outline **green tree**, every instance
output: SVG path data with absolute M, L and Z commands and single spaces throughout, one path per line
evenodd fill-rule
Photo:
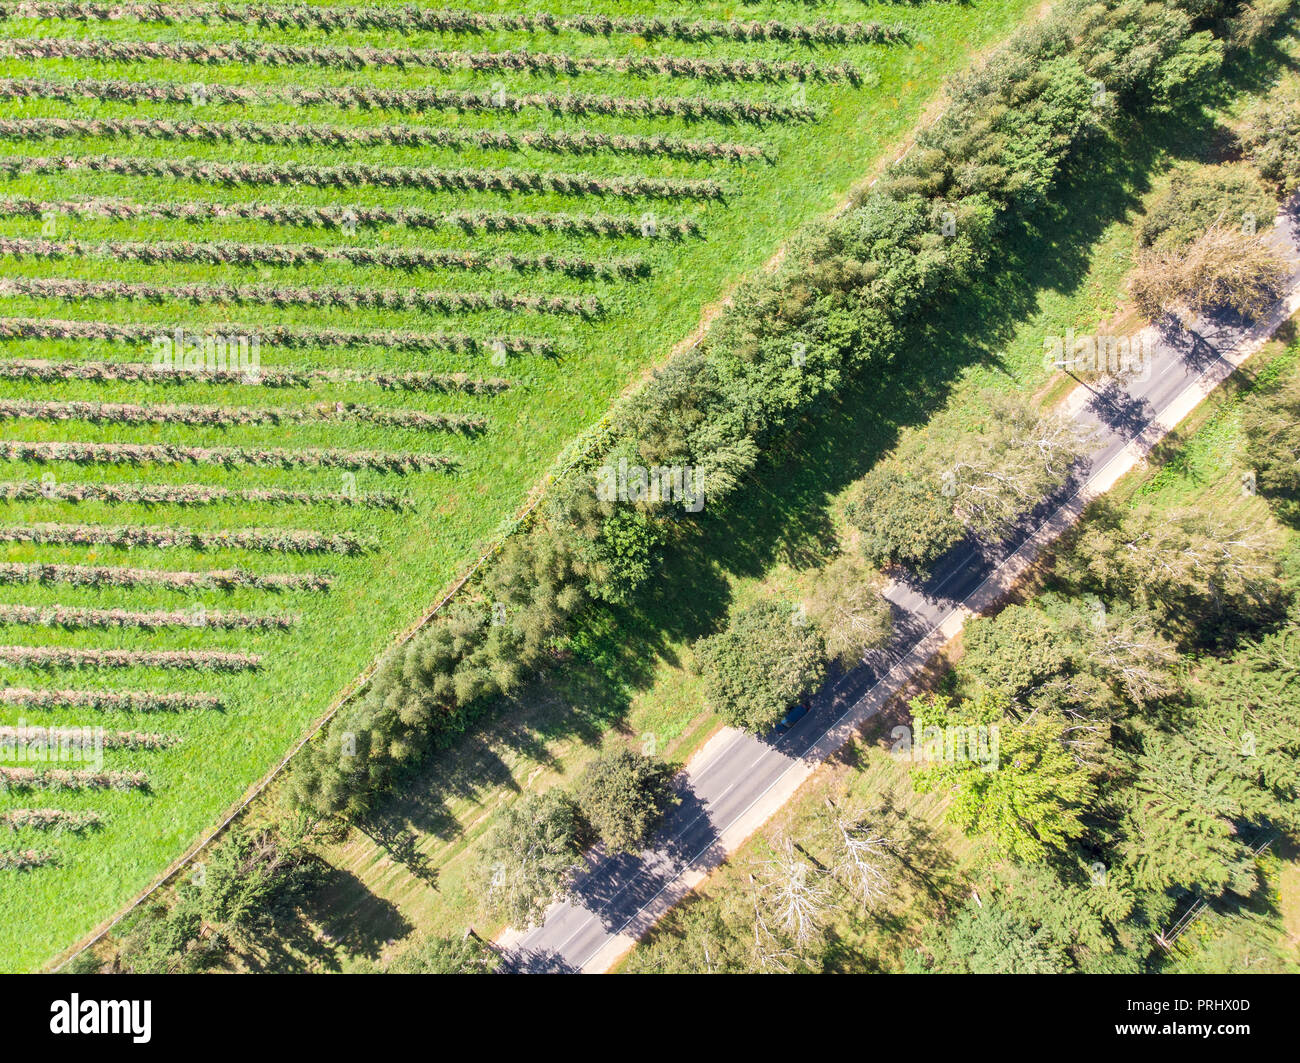
M 1049 932 L 992 900 L 979 902 L 972 899 L 965 903 L 949 927 L 939 928 L 928 936 L 927 947 L 918 968 L 936 973 L 1003 974 L 1055 974 L 1070 970 L 1066 952 L 1053 941 Z
M 1276 389 L 1252 392 L 1251 399 L 1243 404 L 1242 425 L 1246 441 L 1246 460 L 1254 474 L 1258 492 L 1273 504 L 1278 517 L 1295 527 L 1300 525 L 1300 373 L 1293 373 Z
M 1188 638 L 1230 616 L 1265 615 L 1276 611 L 1280 594 L 1275 537 L 1259 520 L 1251 518 L 1227 520 L 1211 513 L 1187 509 L 1164 512 L 1145 505 L 1122 516 L 1104 511 L 1085 523 L 1075 541 L 1066 569 L 1073 578 L 1109 598 L 1127 599 L 1159 615 L 1163 624 Z
M 825 675 L 824 651 L 819 633 L 795 611 L 765 600 L 732 615 L 724 631 L 697 641 L 695 651 L 704 679 L 707 702 L 730 724 L 759 733 L 776 724 L 790 707 Z
M 963 537 L 965 529 L 954 515 L 951 500 L 943 495 L 939 478 L 908 470 L 902 460 L 885 459 L 870 471 L 855 488 L 846 507 L 846 518 L 861 532 L 860 547 L 867 560 L 876 565 L 900 564 L 924 571 Z
M 966 833 L 986 835 L 1006 855 L 1025 862 L 1043 861 L 1053 852 L 1064 850 L 1084 833 L 1083 817 L 1096 793 L 1090 767 L 1070 746 L 1070 721 L 1040 712 L 1021 722 L 1005 719 L 1006 697 L 982 690 L 976 697 L 958 702 L 937 693 L 916 698 L 911 703 L 913 719 L 921 719 L 927 734 L 917 736 L 924 762 L 913 777 L 918 792 L 948 791 L 952 797 L 948 817 Z M 984 727 L 992 729 L 988 745 L 995 757 L 984 761 L 971 756 L 938 757 L 926 744 L 931 727 L 965 729 Z
M 856 666 L 870 650 L 883 646 L 892 634 L 893 616 L 891 605 L 882 595 L 883 580 L 861 557 L 854 554 L 841 554 L 822 568 L 804 605 L 808 617 L 821 633 L 827 655 L 846 669 Z
M 665 763 L 623 747 L 600 756 L 587 770 L 579 787 L 577 798 L 579 809 L 610 852 L 636 852 L 642 848 L 661 819 L 670 800 L 672 771 Z
M 529 794 L 499 812 L 479 851 L 473 879 L 486 909 L 521 928 L 536 924 L 553 901 L 564 894 L 580 863 L 581 843 L 580 817 L 575 803 L 562 791 L 556 787 L 541 794 Z

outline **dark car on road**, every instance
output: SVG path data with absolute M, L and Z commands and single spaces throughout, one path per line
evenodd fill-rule
M 783 735 L 808 713 L 810 707 L 807 702 L 801 702 L 789 710 L 783 718 L 777 724 L 774 732 L 778 735 Z

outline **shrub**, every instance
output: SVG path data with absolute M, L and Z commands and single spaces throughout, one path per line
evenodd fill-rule
M 15 808 L 0 813 L 0 823 L 12 830 L 29 829 L 53 831 L 57 833 L 83 833 L 101 825 L 103 821 L 102 813 L 92 810 L 69 810 L 53 808 Z
M 8 687 L 0 691 L 0 703 L 40 709 L 69 707 L 128 712 L 179 711 L 185 709 L 219 709 L 223 706 L 218 696 L 196 693 L 109 690 L 32 689 Z
M 57 856 L 53 852 L 30 849 L 22 850 L 0 849 L 0 870 L 27 870 L 55 862 Z
M 196 571 L 144 569 L 114 566 L 91 566 L 38 562 L 25 563 L 0 563 L 0 584 L 39 583 L 53 584 L 60 583 L 91 587 L 115 586 L 120 587 L 153 586 L 179 590 L 194 589 L 230 590 L 243 587 L 260 590 L 281 591 L 326 591 L 332 582 L 332 576 L 320 573 L 258 573 L 240 569 Z
M 7 460 L 39 462 L 66 461 L 82 464 L 110 463 L 117 464 L 208 464 L 232 467 L 245 466 L 292 468 L 311 467 L 366 469 L 399 473 L 452 467 L 452 459 L 444 455 L 416 452 L 353 451 L 330 449 L 296 448 L 192 447 L 164 444 L 72 443 L 5 440 L 0 442 L 0 456 Z
M 822 65 L 808 62 L 701 58 L 665 55 L 622 56 L 556 54 L 528 51 L 485 51 L 475 52 L 398 48 L 304 46 L 242 42 L 159 41 L 49 38 L 13 38 L 3 41 L 2 53 L 17 58 L 50 59 L 86 59 L 104 62 L 133 62 L 163 60 L 211 65 L 232 63 L 274 67 L 301 66 L 356 70 L 377 67 L 425 68 L 437 70 L 505 71 L 570 75 L 607 71 L 639 76 L 662 76 L 721 81 L 750 82 L 812 81 L 861 83 L 861 75 L 850 62 Z
M 11 177 L 48 175 L 79 171 L 146 177 L 169 177 L 181 180 L 228 185 L 273 186 L 295 185 L 337 189 L 369 186 L 437 191 L 483 191 L 509 194 L 527 192 L 552 192 L 560 195 L 679 199 L 720 199 L 725 194 L 721 185 L 710 179 L 666 179 L 637 176 L 601 177 L 589 174 L 542 171 L 384 167 L 356 164 L 322 165 L 291 163 L 280 164 L 224 163 L 190 158 L 162 159 L 98 155 L 94 156 L 0 156 L 0 173 Z
M 436 314 L 478 312 L 489 310 L 596 317 L 602 312 L 597 297 L 533 296 L 494 291 L 485 293 L 408 289 L 321 287 L 283 288 L 267 285 L 247 285 L 195 284 L 166 286 L 114 281 L 89 281 L 59 278 L 9 278 L 0 282 L 0 293 L 72 300 L 135 300 L 151 302 L 183 301 L 198 304 L 234 304 L 399 310 L 410 309 Z
M 1270 98 L 1267 103 L 1258 105 L 1247 114 L 1246 124 L 1241 139 L 1250 158 L 1265 179 L 1284 195 L 1290 195 L 1300 188 L 1300 95 L 1292 94 L 1278 99 Z
M 73 649 L 56 647 L 0 646 L 0 664 L 17 668 L 63 669 L 68 668 L 143 667 L 166 669 L 201 669 L 228 672 L 258 669 L 261 663 L 262 655 L 237 652 L 211 651 L 148 651 Z
M 471 352 L 483 349 L 549 355 L 556 353 L 552 341 L 524 336 L 476 337 L 467 334 L 415 333 L 401 331 L 363 332 L 329 329 L 302 329 L 285 326 L 252 326 L 231 324 L 221 334 L 254 337 L 270 346 L 290 348 L 333 347 L 347 348 L 369 346 L 427 352 L 446 351 Z M 152 344 L 166 329 L 160 325 L 50 319 L 0 318 L 0 339 L 64 339 Z M 247 370 L 221 370 L 196 366 L 193 370 L 150 366 L 140 369 L 128 369 L 129 363 L 80 364 L 40 370 L 49 374 L 63 373 L 86 374 L 83 379 L 203 379 L 224 383 L 248 383 L 251 377 Z M 19 373 L 26 375 L 55 363 L 32 361 L 3 371 L 8 375 Z M 274 382 L 282 371 L 270 368 L 265 378 Z M 130 374 L 109 378 L 109 373 Z M 413 379 L 428 375 L 411 373 Z
M 228 549 L 260 550 L 297 553 L 323 553 L 355 554 L 373 550 L 377 544 L 373 539 L 346 533 L 327 534 L 309 530 L 250 529 L 203 531 L 179 527 L 151 526 L 113 526 L 40 523 L 0 527 L 0 542 L 24 542 L 71 545 L 109 545 L 117 547 L 182 548 L 195 550 Z
M 643 118 L 673 117 L 688 121 L 746 122 L 750 124 L 813 121 L 818 113 L 808 105 L 726 98 L 667 96 L 619 96 L 566 92 L 516 94 L 477 90 L 420 89 L 408 90 L 378 90 L 359 85 L 281 88 L 256 88 L 218 83 L 199 86 L 186 82 L 174 82 L 80 79 L 71 82 L 30 78 L 24 79 L 0 79 L 0 99 L 51 98 L 71 101 L 86 96 L 104 100 L 190 103 L 198 89 L 212 102 L 237 105 L 278 104 L 301 107 L 325 105 L 348 108 L 418 112 L 429 110 L 515 112 L 527 109 L 540 109 L 563 115 L 605 114 Z

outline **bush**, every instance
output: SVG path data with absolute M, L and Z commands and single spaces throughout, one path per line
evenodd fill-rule
M 1248 113 L 1246 126 L 1242 136 L 1242 142 L 1249 156 L 1264 178 L 1282 193 L 1288 196 L 1300 188 L 1300 95 L 1291 95 L 1276 99 L 1271 98 Z

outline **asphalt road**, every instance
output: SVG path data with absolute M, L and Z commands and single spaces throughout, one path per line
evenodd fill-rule
M 723 857 L 723 834 L 763 801 L 792 768 L 833 752 L 827 740 L 847 714 L 887 683 L 892 691 L 924 664 L 938 629 L 1034 531 L 1050 519 L 1075 516 L 1065 505 L 1088 479 L 1139 437 L 1209 371 L 1224 370 L 1220 356 L 1237 348 L 1250 329 L 1238 320 L 1199 322 L 1191 332 L 1158 336 L 1150 357 L 1151 372 L 1078 392 L 1079 402 L 1066 401 L 1077 422 L 1093 433 L 1090 452 L 1071 484 L 1037 509 L 1009 539 L 995 545 L 964 541 L 937 563 L 927 581 L 893 584 L 886 594 L 896 607 L 895 637 L 886 648 L 874 652 L 849 673 L 832 677 L 810 701 L 810 711 L 784 734 L 759 736 L 730 731 L 704 751 L 675 780 L 682 802 L 668 814 L 651 849 L 638 856 L 593 854 L 567 900 L 553 906 L 540 926 L 518 937 L 506 949 L 508 968 L 523 972 L 581 971 L 621 935 L 639 936 L 681 890 L 684 873 L 717 865 Z M 1300 201 L 1293 200 L 1275 235 L 1300 254 Z

